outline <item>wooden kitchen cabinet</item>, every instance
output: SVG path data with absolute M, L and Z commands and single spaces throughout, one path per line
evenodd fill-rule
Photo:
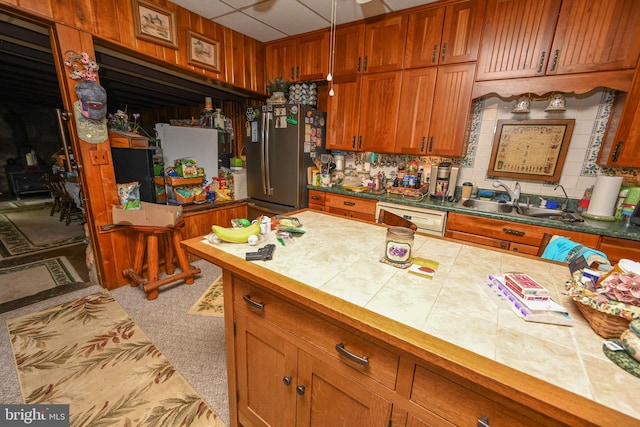
M 611 237 L 603 236 L 600 241 L 597 247 L 600 251 L 604 252 L 611 263 L 614 264 L 618 262 L 622 259 L 640 260 L 640 242 Z
M 281 76 L 285 79 L 293 82 L 321 80 L 325 78 L 328 70 L 329 46 L 329 31 L 324 30 L 317 32 L 309 33 L 299 37 L 285 39 L 271 43 L 266 46 L 267 77 L 268 81 L 273 81 L 276 77 Z
M 395 152 L 408 154 L 454 156 L 463 156 L 466 127 L 471 104 L 471 94 L 473 83 L 474 64 L 470 63 L 409 70 L 403 72 L 402 89 L 400 99 L 400 111 L 403 117 L 398 122 L 396 138 Z
M 546 227 L 496 219 L 462 214 L 449 211 L 448 215 L 445 236 L 454 239 L 531 255 L 536 255 L 545 233 L 550 233 L 563 236 L 589 247 L 596 248 L 600 239 L 598 235 L 559 229 L 553 229 Z
M 326 192 L 322 191 L 314 190 L 308 190 L 308 208 L 313 210 L 324 211 L 325 206 L 325 198 Z
M 407 29 L 408 15 L 404 14 L 380 19 L 375 22 L 365 24 L 365 36 L 364 55 L 362 71 L 366 73 L 374 73 L 397 70 L 402 70 L 403 64 Z
M 471 97 L 475 67 L 475 63 L 464 63 L 451 65 L 439 66 L 433 101 L 433 107 L 431 117 L 431 123 L 426 154 L 450 157 L 459 157 L 464 155 L 466 127 L 471 107 Z
M 330 323 L 303 309 L 290 303 L 255 284 L 234 277 L 233 310 L 235 319 L 236 369 L 238 392 L 238 421 L 244 426 L 308 426 L 325 425 L 330 419 L 331 425 L 368 426 L 387 426 L 391 416 L 392 404 L 374 391 L 380 383 L 394 387 L 396 379 L 399 355 Z M 360 360 L 355 361 L 336 350 L 338 345 Z
M 194 210 L 184 209 L 183 214 L 185 222 L 185 227 L 182 232 L 182 238 L 187 239 L 195 237 L 208 235 L 211 231 L 211 225 L 219 225 L 223 227 L 230 227 L 232 218 L 247 218 L 247 205 L 245 201 L 240 203 L 231 203 L 224 205 L 216 206 L 210 209 L 200 210 Z
M 474 391 L 472 383 L 465 379 L 433 369 L 421 364 L 416 364 L 414 373 L 413 384 L 411 391 L 411 401 L 417 405 L 442 418 L 440 425 L 476 426 L 505 426 L 509 425 L 526 426 L 540 426 L 565 425 L 521 405 L 516 402 L 484 392 Z M 413 419 L 411 426 L 418 426 L 435 425 Z
M 375 222 L 375 217 L 377 204 L 377 200 L 359 197 L 343 195 L 332 193 L 325 193 L 325 198 L 324 211 L 327 212 L 372 222 Z
M 609 166 L 614 166 L 640 168 L 640 123 L 640 66 L 635 71 L 631 87 L 628 93 L 617 93 L 612 112 L 612 117 L 609 121 L 608 126 L 598 158 L 599 163 Z
M 615 0 L 604 2 L 597 0 L 489 0 L 484 25 L 476 80 L 485 80 L 530 77 L 557 74 L 565 74 L 626 69 L 635 67 L 640 51 L 640 10 L 634 0 Z
M 365 24 L 347 25 L 336 28 L 335 35 L 335 51 L 333 61 L 333 76 L 336 77 L 354 75 L 362 71 L 365 34 Z
M 402 71 L 348 76 L 334 79 L 334 96 L 328 99 L 327 118 L 327 150 L 369 151 L 389 153 L 394 151 L 397 124 L 399 112 L 399 105 Z
M 416 68 L 455 63 L 475 61 L 477 58 L 486 0 L 471 0 L 437 8 L 429 8 L 410 14 L 408 24 L 407 38 L 405 54 L 404 68 Z

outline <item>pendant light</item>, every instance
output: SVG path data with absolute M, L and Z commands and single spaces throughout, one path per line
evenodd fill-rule
M 334 96 L 333 81 L 333 77 L 335 54 L 335 34 L 336 18 L 337 0 L 333 0 L 332 3 L 331 19 L 330 34 L 329 59 L 329 68 L 328 73 L 326 78 L 329 83 L 329 96 Z

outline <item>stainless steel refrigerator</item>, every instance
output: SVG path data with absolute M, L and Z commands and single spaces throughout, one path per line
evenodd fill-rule
M 313 159 L 324 153 L 326 121 L 326 113 L 307 106 L 292 104 L 267 104 L 260 107 L 251 107 L 246 110 L 246 142 L 245 146 L 247 175 L 247 188 L 249 199 L 249 217 L 253 218 L 261 214 L 270 215 L 288 212 L 308 206 L 307 177 L 307 168 L 314 165 Z

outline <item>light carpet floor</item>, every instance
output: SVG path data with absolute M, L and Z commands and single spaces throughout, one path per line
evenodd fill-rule
M 82 281 L 79 275 L 70 263 L 66 257 L 56 257 L 10 267 L 0 268 L 0 304 L 15 300 L 36 294 L 58 286 L 62 286 Z
M 188 311 L 221 273 L 220 268 L 201 260 L 193 263 L 197 267 L 203 269 L 193 285 L 176 284 L 161 287 L 158 299 L 149 302 L 143 289 L 126 286 L 111 291 L 111 295 L 120 303 L 130 316 L 172 364 L 228 426 L 229 416 L 224 338 L 224 318 L 218 317 L 189 315 Z M 22 403 L 22 399 L 16 373 L 7 328 L 0 328 L 0 366 L 12 368 L 0 370 L 0 403 Z M 0 315 L 2 322 L 89 294 L 101 289 L 97 286 L 93 286 Z

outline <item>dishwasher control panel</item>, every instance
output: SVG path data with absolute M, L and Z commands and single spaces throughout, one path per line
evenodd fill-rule
M 444 236 L 446 221 L 447 212 L 399 204 L 384 202 L 378 202 L 376 213 L 376 222 L 379 218 L 379 213 L 381 209 L 403 217 L 417 225 L 417 232 L 440 236 Z

